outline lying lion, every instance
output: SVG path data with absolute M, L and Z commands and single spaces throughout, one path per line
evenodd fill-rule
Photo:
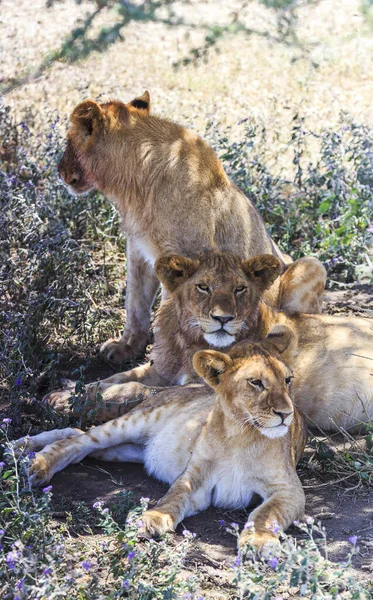
M 126 327 L 120 340 L 110 340 L 103 346 L 112 362 L 126 361 L 143 353 L 149 340 L 150 312 L 159 283 L 153 267 L 157 259 L 166 254 L 181 254 L 192 257 L 205 249 L 234 252 L 244 257 L 249 257 L 265 252 L 278 256 L 284 266 L 292 260 L 283 255 L 267 233 L 262 219 L 248 198 L 230 181 L 214 151 L 196 134 L 170 121 L 149 114 L 150 104 L 149 93 L 145 94 L 126 105 L 118 101 L 101 104 L 88 100 L 78 105 L 71 115 L 72 126 L 67 135 L 67 146 L 58 168 L 63 179 L 73 193 L 82 194 L 95 187 L 113 201 L 118 209 L 127 240 Z M 271 305 L 287 309 L 319 313 L 324 286 L 312 302 L 299 304 L 297 295 L 292 293 L 290 305 L 277 284 L 266 292 L 266 301 Z M 307 270 L 309 263 L 300 259 L 300 270 Z M 325 272 L 319 262 L 319 266 L 325 287 Z
M 89 409 L 94 408 L 97 391 L 103 396 L 103 402 L 98 409 L 97 420 L 106 420 L 127 412 L 128 405 L 156 392 L 159 386 L 182 384 L 195 379 L 192 357 L 195 352 L 209 348 L 228 348 L 234 343 L 247 338 L 257 340 L 264 339 L 273 327 L 280 324 L 289 326 L 299 340 L 298 353 L 293 366 L 295 375 L 294 390 L 295 405 L 307 416 L 309 423 L 325 430 L 349 429 L 373 419 L 373 323 L 372 319 L 323 315 L 289 314 L 272 309 L 263 301 L 264 293 L 278 277 L 281 271 L 281 262 L 270 254 L 243 260 L 234 255 L 207 253 L 194 260 L 179 256 L 164 257 L 157 262 L 157 273 L 170 295 L 169 299 L 161 304 L 155 324 L 155 343 L 150 362 L 129 371 L 121 373 L 87 387 Z M 71 389 L 60 392 L 53 392 L 47 397 L 57 410 L 64 410 L 68 405 Z M 303 289 L 304 294 L 314 294 L 312 285 Z
M 254 525 L 243 530 L 239 539 L 240 547 L 250 542 L 260 551 L 267 543 L 275 541 L 278 525 L 284 529 L 303 515 L 305 498 L 295 467 L 306 443 L 306 428 L 303 420 L 294 408 L 290 394 L 292 373 L 283 361 L 281 353 L 294 351 L 294 335 L 288 327 L 275 328 L 265 341 L 259 344 L 245 343 L 237 345 L 231 357 L 220 352 L 208 350 L 196 353 L 193 362 L 195 370 L 216 393 L 203 386 L 174 387 L 159 393 L 156 399 L 145 401 L 125 415 L 84 433 L 75 429 L 55 430 L 19 440 L 16 444 L 17 449 L 38 450 L 31 468 L 31 481 L 34 485 L 48 482 L 57 472 L 89 455 L 102 460 L 144 463 L 147 472 L 172 486 L 155 508 L 143 513 L 144 534 L 154 536 L 173 530 L 185 518 L 212 505 L 224 508 L 245 508 L 256 494 L 263 498 L 263 503 L 249 514 L 249 519 Z

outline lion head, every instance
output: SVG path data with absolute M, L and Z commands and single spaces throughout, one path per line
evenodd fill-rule
M 283 360 L 283 354 L 286 350 L 289 358 L 289 352 L 294 353 L 296 348 L 296 338 L 294 332 L 288 327 L 284 325 L 277 325 L 270 333 L 265 342 L 257 343 L 242 342 L 235 346 L 229 355 L 212 350 L 201 351 L 194 354 L 193 365 L 195 370 L 217 393 L 222 402 L 223 410 L 236 422 L 243 426 L 251 426 L 255 428 L 263 435 L 270 438 L 276 438 L 284 436 L 288 431 L 293 419 L 294 407 L 291 395 L 292 372 Z
M 162 257 L 156 261 L 155 268 L 158 277 L 171 296 L 179 315 L 180 328 L 187 330 L 188 334 L 197 342 L 202 338 L 211 346 L 217 348 L 226 348 L 243 338 L 250 322 L 256 318 L 260 299 L 266 289 L 270 287 L 281 272 L 281 262 L 272 255 L 260 255 L 250 259 L 242 259 L 233 254 L 205 252 L 195 259 L 178 256 L 170 256 Z
M 73 194 L 78 195 L 85 193 L 94 188 L 104 191 L 110 183 L 112 176 L 111 168 L 115 159 L 119 160 L 129 153 L 129 149 L 126 145 L 126 139 L 131 133 L 133 121 L 149 114 L 150 108 L 150 97 L 147 90 L 143 95 L 126 104 L 119 101 L 113 101 L 101 104 L 91 100 L 87 100 L 76 106 L 71 115 L 71 127 L 68 132 L 65 150 L 58 166 L 59 173 L 68 188 Z

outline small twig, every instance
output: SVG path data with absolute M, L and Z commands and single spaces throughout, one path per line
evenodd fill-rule
M 326 482 L 321 484 L 315 485 L 303 485 L 304 490 L 305 489 L 314 489 L 336 484 L 344 481 L 354 476 L 359 475 L 357 474 L 359 473 L 355 472 L 336 480 Z M 357 484 L 360 485 L 360 484 L 361 483 Z M 351 489 L 353 488 L 348 488 Z
M 367 359 L 368 360 L 372 360 L 373 362 L 373 358 L 372 357 L 368 357 L 366 356 L 353 353 L 349 353 L 348 355 L 350 356 L 354 356 Z

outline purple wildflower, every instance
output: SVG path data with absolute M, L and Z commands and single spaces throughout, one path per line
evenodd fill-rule
M 53 486 L 49 485 L 51 486 L 48 486 L 42 489 L 42 492 L 45 494 L 50 492 L 53 488 Z
M 52 573 L 52 569 L 48 567 L 49 568 L 45 568 L 43 571 L 43 574 L 46 575 L 50 575 Z
M 232 528 L 236 529 L 237 528 L 238 530 L 239 526 L 238 523 L 234 522 L 232 522 L 231 525 Z
M 276 533 L 275 534 L 279 532 L 281 528 L 280 527 L 277 522 L 273 522 L 269 528 L 274 532 L 272 533 Z
M 128 580 L 124 580 L 122 584 L 122 588 L 124 589 L 128 589 L 130 586 L 130 582 Z
M 276 557 L 272 557 L 268 562 L 269 566 L 273 569 L 275 569 L 277 566 L 279 562 L 278 558 Z
M 28 456 L 29 459 L 34 459 L 36 455 L 37 454 L 33 451 L 30 451 L 27 456 Z
M 25 579 L 25 577 L 22 578 L 17 582 L 16 587 L 18 590 L 21 590 L 23 586 Z
M 244 529 L 250 529 L 254 528 L 254 521 L 247 521 L 244 526 Z
M 225 526 L 226 524 L 225 520 L 221 519 L 223 520 L 219 520 L 220 527 L 221 526 Z
M 357 541 L 357 539 L 358 539 L 356 535 L 355 535 L 348 537 L 348 541 L 353 545 L 356 545 Z
M 0 462 L 0 471 L 6 466 L 5 462 Z
M 195 537 L 196 534 L 193 533 L 186 529 L 184 529 L 182 533 L 183 536 L 186 537 L 190 536 Z
M 127 556 L 128 559 L 131 560 L 135 557 L 136 553 L 137 552 L 131 551 Z
M 22 385 L 22 380 L 19 378 L 17 378 L 15 384 L 18 386 Z
M 3 536 L 5 532 L 3 529 L 0 529 L 0 536 Z
M 13 421 L 12 420 L 11 418 L 4 418 L 3 421 L 3 423 L 8 425 L 9 424 Z
M 96 509 L 100 508 L 102 506 L 102 502 L 98 501 L 97 501 L 93 504 L 93 508 Z
M 239 567 L 241 563 L 241 560 L 239 556 L 237 556 L 233 564 L 235 565 L 233 566 Z
M 92 564 L 89 560 L 83 560 L 81 564 L 83 568 L 87 571 L 91 568 Z
M 13 570 L 15 568 L 15 564 L 16 562 L 20 557 L 20 552 L 15 551 L 17 550 L 11 550 L 7 555 L 5 561 L 6 559 L 7 564 L 9 569 Z

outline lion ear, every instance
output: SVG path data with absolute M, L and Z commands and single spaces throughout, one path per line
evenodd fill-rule
M 135 108 L 139 110 L 142 110 L 149 114 L 150 112 L 150 96 L 148 91 L 145 91 L 142 95 L 132 100 L 129 104 Z
M 220 377 L 233 363 L 232 359 L 226 354 L 213 350 L 199 351 L 193 357 L 193 366 L 196 373 L 202 377 L 210 387 L 215 388 L 220 382 Z
M 253 258 L 242 261 L 242 268 L 247 277 L 258 286 L 261 291 L 268 289 L 281 273 L 282 267 L 280 260 L 272 255 L 264 254 L 253 257 Z
M 172 255 L 159 258 L 155 264 L 155 270 L 157 275 L 161 282 L 168 291 L 172 293 L 176 288 L 194 274 L 197 270 L 200 264 L 198 260 L 192 260 L 182 256 Z
M 298 341 L 297 333 L 286 325 L 275 325 L 269 333 L 265 341 L 267 346 L 274 348 L 278 352 L 283 355 L 287 362 L 292 363 L 297 355 Z
M 80 125 L 85 131 L 88 136 L 92 135 L 92 133 L 99 130 L 104 124 L 103 112 L 100 106 L 97 102 L 91 100 L 87 100 L 76 106 L 71 115 L 71 121 L 75 124 Z

